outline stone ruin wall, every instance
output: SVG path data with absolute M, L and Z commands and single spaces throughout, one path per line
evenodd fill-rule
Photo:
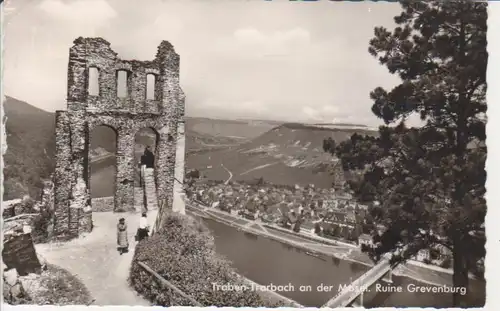
M 173 201 L 172 210 L 181 214 L 185 214 L 185 194 L 184 187 L 185 165 L 185 126 L 184 122 L 178 122 L 178 137 L 176 151 L 175 175 L 174 188 L 174 196 Z
M 113 195 L 108 197 L 104 197 L 94 198 L 92 200 L 92 211 L 95 212 L 109 212 L 113 211 L 114 205 L 114 199 Z
M 70 49 L 68 77 L 67 111 L 56 111 L 56 166 L 54 179 L 55 185 L 55 211 L 54 236 L 58 239 L 73 238 L 92 229 L 91 214 L 89 149 L 92 129 L 101 125 L 109 126 L 115 130 L 117 137 L 115 192 L 114 212 L 134 211 L 134 190 L 133 183 L 135 170 L 134 152 L 135 136 L 138 131 L 144 128 L 151 128 L 158 134 L 158 142 L 156 147 L 155 168 L 158 199 L 166 203 L 167 207 L 172 207 L 177 134 L 177 125 L 184 115 L 184 95 L 179 84 L 179 56 L 169 42 L 163 41 L 158 48 L 157 55 L 153 61 L 122 60 L 118 58 L 108 42 L 101 38 L 79 38 L 74 41 L 74 45 Z M 94 96 L 88 93 L 90 67 L 98 69 L 99 94 Z M 117 97 L 118 71 L 127 71 L 127 98 Z M 154 99 L 146 99 L 148 73 L 155 75 Z

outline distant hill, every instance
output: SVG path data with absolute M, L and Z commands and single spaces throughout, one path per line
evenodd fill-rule
M 230 176 L 227 170 L 231 171 L 233 180 L 249 180 L 262 177 L 266 181 L 277 184 L 290 185 L 298 184 L 302 185 L 313 184 L 319 187 L 330 187 L 333 181 L 332 172 L 338 160 L 323 151 L 322 147 L 324 139 L 331 137 L 338 143 L 348 139 L 355 133 L 366 135 L 377 135 L 377 132 L 368 129 L 332 128 L 296 123 L 287 123 L 276 127 L 249 141 L 239 145 L 197 154 L 187 154 L 187 167 L 191 169 L 199 169 L 208 179 L 217 180 L 226 180 Z
M 197 133 L 209 135 L 215 137 L 221 137 L 243 139 L 254 138 L 264 133 L 280 124 L 272 121 L 250 120 L 227 120 L 203 118 L 194 118 L 186 117 L 186 133 Z

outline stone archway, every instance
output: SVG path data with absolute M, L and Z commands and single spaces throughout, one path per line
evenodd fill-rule
M 156 58 L 152 61 L 121 60 L 111 48 L 109 43 L 101 38 L 80 38 L 74 40 L 74 44 L 70 49 L 68 76 L 67 111 L 56 111 L 56 168 L 54 178 L 55 204 L 54 235 L 56 239 L 71 239 L 91 230 L 91 200 L 88 189 L 90 175 L 89 156 L 90 133 L 95 126 L 104 125 L 114 128 L 117 134 L 116 167 L 114 212 L 134 211 L 134 155 L 135 135 L 141 128 L 152 128 L 158 133 L 155 176 L 158 199 L 166 202 L 167 208 L 172 206 L 177 134 L 177 125 L 184 117 L 184 95 L 179 85 L 179 56 L 169 42 L 163 41 L 158 48 Z M 89 95 L 89 68 L 97 68 L 99 95 Z M 152 100 L 147 95 L 147 75 L 155 75 L 154 95 Z M 125 80 L 126 84 L 119 97 L 118 72 L 126 71 Z

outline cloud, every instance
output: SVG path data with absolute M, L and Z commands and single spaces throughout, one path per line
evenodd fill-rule
M 72 1 L 52 0 L 44 0 L 39 4 L 39 8 L 53 18 L 72 23 L 91 25 L 95 27 L 99 25 L 102 25 L 117 15 L 114 9 L 104 0 L 76 0 Z
M 339 112 L 339 108 L 336 106 L 326 105 L 321 108 L 322 112 L 330 115 L 334 115 L 338 113 Z
M 263 57 L 284 56 L 300 53 L 301 50 L 310 47 L 310 34 L 307 30 L 297 27 L 283 31 L 273 31 L 265 32 L 252 28 L 240 28 L 235 30 L 231 37 L 224 37 L 219 39 L 215 44 L 215 52 L 219 53 L 230 54 L 245 55 L 248 57 L 255 57 L 259 58 Z
M 4 85 L 6 94 L 51 111 L 65 108 L 68 49 L 77 36 L 98 36 L 107 39 L 120 58 L 147 60 L 153 59 L 160 40 L 169 40 L 181 57 L 180 81 L 187 98 L 186 110 L 199 116 L 263 118 L 291 121 L 338 122 L 346 117 L 354 116 L 354 121 L 366 117 L 369 123 L 380 123 L 370 111 L 371 103 L 368 93 L 378 86 L 390 88 L 398 82 L 366 50 L 368 41 L 373 36 L 373 25 L 387 25 L 400 10 L 399 4 L 373 5 L 372 13 L 347 3 L 328 3 L 309 6 L 295 5 L 285 2 L 237 1 L 209 3 L 201 0 L 178 1 L 148 0 L 147 5 L 138 5 L 137 0 L 9 0 L 16 9 L 10 15 L 10 27 L 6 29 Z
M 215 117 L 227 117 L 246 118 L 251 115 L 260 117 L 268 115 L 270 111 L 267 103 L 260 100 L 250 100 L 232 99 L 226 98 L 221 100 L 219 95 L 217 98 L 210 98 L 204 101 L 197 107 L 191 107 L 188 109 L 196 114 L 194 115 L 201 115 Z
M 243 44 L 259 46 L 284 48 L 285 47 L 291 47 L 295 45 L 309 44 L 310 36 L 309 32 L 301 28 L 296 28 L 285 31 L 275 31 L 268 34 L 263 33 L 254 28 L 244 28 L 242 29 L 238 29 L 234 32 L 234 36 L 238 43 Z
M 319 116 L 319 112 L 318 110 L 308 106 L 306 106 L 302 108 L 302 112 L 304 113 L 306 118 L 312 120 L 319 120 L 322 118 Z
M 255 100 L 250 100 L 252 101 L 245 101 L 238 105 L 239 110 L 241 109 L 244 111 L 253 112 L 259 114 L 261 114 L 268 111 L 268 108 L 264 102 Z
M 243 48 L 252 50 L 260 56 L 283 56 L 297 53 L 299 49 L 306 48 L 310 42 L 310 36 L 309 32 L 301 28 L 296 28 L 285 31 L 276 31 L 268 33 L 267 34 L 259 31 L 253 28 L 247 28 L 245 29 L 239 29 L 234 32 L 234 37 L 239 46 Z
M 312 121 L 320 121 L 329 122 L 335 119 L 339 116 L 339 112 L 340 110 L 337 106 L 327 105 L 323 105 L 323 106 L 319 108 L 315 108 L 308 106 L 306 106 L 302 108 L 302 112 L 304 113 L 306 118 Z

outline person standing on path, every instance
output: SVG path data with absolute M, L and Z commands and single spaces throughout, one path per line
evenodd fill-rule
M 117 227 L 117 238 L 118 250 L 120 254 L 121 255 L 128 252 L 129 244 L 128 239 L 127 226 L 124 218 L 120 218 Z
M 147 215 L 146 213 L 142 213 L 142 215 L 140 219 L 139 227 L 137 233 L 137 241 L 139 242 L 149 236 L 149 226 L 147 220 Z

